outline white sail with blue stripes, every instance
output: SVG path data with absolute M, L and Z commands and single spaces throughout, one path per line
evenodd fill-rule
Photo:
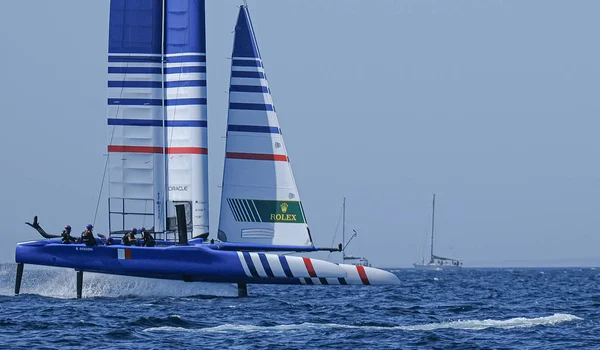
M 111 0 L 110 5 L 108 88 L 109 215 L 111 233 L 143 225 L 159 232 L 175 229 L 173 203 L 185 203 L 188 209 L 188 229 L 195 235 L 208 232 L 206 85 L 204 0 Z
M 188 209 L 188 229 L 192 231 L 194 236 L 207 233 L 209 229 L 208 204 L 208 163 L 206 67 L 205 12 L 205 0 L 166 0 L 165 29 L 165 76 L 166 108 L 167 180 L 168 199 L 171 204 L 184 203 Z M 169 230 L 176 230 L 174 205 L 169 205 L 167 212 L 169 219 Z
M 239 12 L 235 32 L 229 94 L 229 103 L 225 158 L 218 238 L 223 241 L 265 244 L 309 246 L 313 245 L 285 146 L 251 22 L 247 8 L 242 5 Z

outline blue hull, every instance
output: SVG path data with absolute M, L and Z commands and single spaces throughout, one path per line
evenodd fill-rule
M 174 245 L 151 247 L 145 247 L 114 245 L 107 246 L 101 245 L 89 247 L 82 244 L 62 244 L 60 239 L 49 239 L 37 241 L 21 243 L 16 246 L 16 263 L 30 264 L 70 268 L 80 271 L 113 274 L 118 275 L 199 282 L 243 283 L 268 284 L 301 284 L 300 278 L 276 278 L 248 276 L 243 267 L 237 252 L 211 249 L 208 244 L 181 246 Z
M 201 282 L 262 284 L 298 284 L 347 285 L 400 284 L 398 277 L 387 271 L 374 268 L 344 264 L 337 264 L 317 259 L 296 256 L 260 253 L 265 250 L 283 251 L 286 247 L 228 243 L 176 245 L 171 242 L 161 242 L 155 247 L 123 246 L 118 238 L 113 245 L 100 245 L 88 247 L 83 244 L 62 244 L 60 239 L 47 239 L 17 244 L 16 251 L 16 263 L 70 268 L 80 271 L 140 277 Z M 287 251 L 292 251 L 296 248 L 307 252 L 317 250 L 313 247 L 303 247 L 287 246 Z M 243 248 L 238 251 L 233 248 Z

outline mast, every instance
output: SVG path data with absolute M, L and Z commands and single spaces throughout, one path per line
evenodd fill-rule
M 342 251 L 343 258 L 345 258 L 345 224 L 346 206 L 346 199 L 344 196 L 343 201 L 343 210 L 342 212 L 343 216 L 343 220 L 342 225 L 343 223 L 342 234 L 342 240 L 343 244 Z
M 162 143 L 163 157 L 162 184 L 157 182 L 157 186 L 162 185 L 163 198 L 160 198 L 160 192 L 158 195 L 159 200 L 156 206 L 163 211 L 158 210 L 158 219 L 160 223 L 160 226 L 165 233 L 168 231 L 167 224 L 168 198 L 168 170 L 167 166 L 168 162 L 167 145 L 167 131 L 165 127 L 167 118 L 168 117 L 166 105 L 167 93 L 166 89 L 165 64 L 166 59 L 165 42 L 166 12 L 166 1 L 162 0 L 162 7 L 161 30 L 161 75 L 162 97 Z
M 432 213 L 431 235 L 431 246 L 430 259 L 430 263 L 433 263 L 434 249 L 434 232 L 435 212 L 435 194 L 433 194 Z

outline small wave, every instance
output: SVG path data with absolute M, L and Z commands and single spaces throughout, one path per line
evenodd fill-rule
M 0 319 L 0 327 L 12 326 L 14 323 L 11 321 L 7 319 Z
M 148 327 L 169 326 L 174 327 L 178 327 L 191 326 L 192 323 L 182 318 L 178 315 L 172 315 L 165 318 L 153 317 L 142 317 L 133 322 L 132 325 L 137 326 Z
M 449 306 L 447 310 L 453 313 L 461 313 L 468 312 L 472 311 L 476 309 L 476 307 L 472 305 L 462 305 L 458 306 Z
M 377 330 L 427 331 L 442 329 L 479 330 L 490 328 L 510 329 L 515 328 L 525 328 L 537 326 L 550 326 L 565 322 L 583 320 L 582 318 L 568 314 L 554 314 L 550 316 L 531 318 L 520 317 L 504 320 L 464 320 L 408 326 L 366 326 L 348 325 L 329 323 L 308 323 L 268 326 L 247 325 L 233 324 L 225 324 L 213 327 L 197 329 L 191 329 L 169 326 L 155 327 L 144 329 L 145 332 L 228 332 L 232 331 L 245 332 L 252 332 L 263 331 L 267 332 L 278 331 L 287 331 L 331 328 L 346 329 Z
M 201 330 L 183 328 L 183 327 L 163 326 L 159 327 L 154 327 L 148 328 L 143 330 L 143 332 L 157 332 L 161 331 L 168 332 L 197 332 Z
M 552 314 L 554 315 L 544 317 L 530 318 L 521 317 L 504 320 L 495 320 L 491 319 L 483 320 L 463 320 L 447 322 L 401 327 L 404 330 L 421 330 L 452 329 L 475 330 L 481 330 L 489 328 L 499 328 L 503 329 L 522 328 L 526 328 L 536 326 L 542 326 L 555 325 L 561 323 L 582 320 L 582 318 L 568 314 Z

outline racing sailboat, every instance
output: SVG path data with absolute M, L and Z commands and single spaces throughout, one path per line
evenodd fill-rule
M 424 257 L 420 263 L 413 263 L 414 268 L 422 270 L 436 270 L 457 269 L 462 267 L 462 262 L 456 259 L 448 258 L 437 255 L 434 254 L 434 238 L 435 216 L 435 194 L 433 194 L 432 207 L 431 237 L 430 254 L 430 259 L 428 263 L 425 264 Z
M 247 295 L 247 284 L 398 284 L 398 278 L 390 272 L 374 268 L 333 263 L 309 257 L 282 255 L 289 252 L 306 253 L 320 250 L 337 251 L 342 248 L 319 248 L 314 245 L 292 172 L 247 7 L 240 6 L 234 37 L 229 96 L 229 108 L 221 210 L 217 240 L 208 240 L 208 166 L 206 70 L 205 5 L 204 0 L 111 0 L 108 60 L 108 136 L 109 238 L 102 235 L 88 244 L 63 244 L 58 236 L 46 233 L 36 218 L 31 225 L 46 239 L 18 244 L 16 250 L 17 273 L 15 293 L 19 295 L 24 263 L 71 268 L 77 270 L 77 298 L 81 297 L 84 272 L 188 281 L 237 283 L 240 297 Z M 148 227 L 158 243 L 153 247 L 124 245 L 120 238 L 128 229 L 141 225 Z

